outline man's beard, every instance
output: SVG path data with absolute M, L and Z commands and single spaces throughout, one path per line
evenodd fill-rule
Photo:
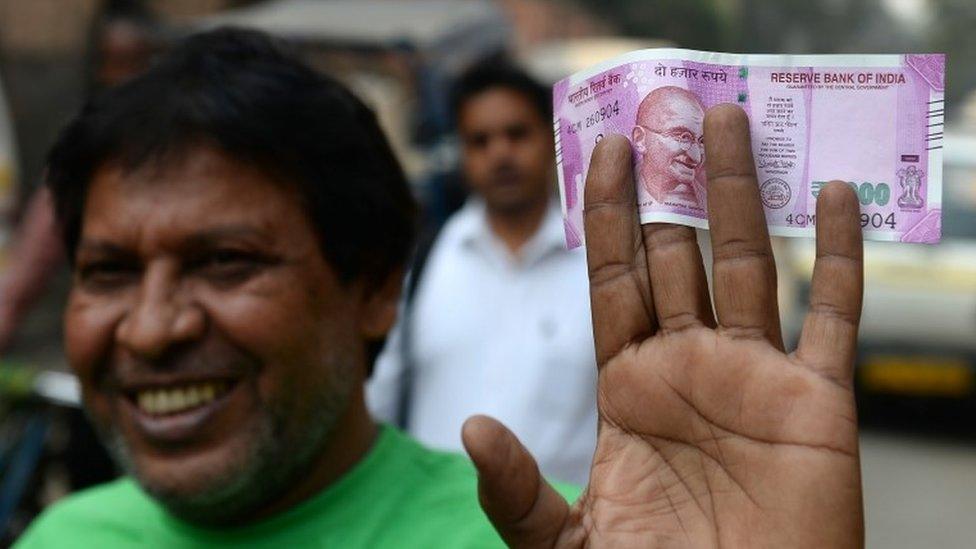
M 204 525 L 217 526 L 237 523 L 273 502 L 294 486 L 296 480 L 305 476 L 320 456 L 339 418 L 347 408 L 352 392 L 355 377 L 351 367 L 331 368 L 330 378 L 323 388 L 297 409 L 288 410 L 284 403 L 268 403 L 260 419 L 249 426 L 251 443 L 242 458 L 230 463 L 193 494 L 174 493 L 142 477 L 122 435 L 110 425 L 104 425 L 91 418 L 96 430 L 116 462 L 131 476 L 135 478 L 146 492 L 165 507 L 172 514 L 188 522 Z M 291 416 L 300 419 L 288 421 Z

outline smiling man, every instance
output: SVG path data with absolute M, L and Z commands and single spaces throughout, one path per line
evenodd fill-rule
M 689 91 L 673 86 L 664 86 L 651 91 L 640 103 L 631 137 L 639 157 L 638 177 L 643 188 L 654 202 L 677 204 L 702 210 L 705 206 L 705 193 L 701 177 L 704 164 L 704 149 L 703 130 L 704 110 L 696 97 Z
M 536 462 L 510 431 L 487 416 L 468 419 L 461 436 L 477 471 L 461 456 L 430 451 L 392 428 L 376 425 L 365 410 L 362 385 L 375 351 L 393 321 L 413 228 L 414 207 L 403 175 L 370 110 L 334 81 L 317 74 L 258 33 L 223 30 L 192 37 L 142 76 L 90 103 L 69 125 L 50 154 L 49 180 L 75 274 L 65 318 L 68 357 L 82 384 L 85 406 L 129 476 L 73 496 L 47 510 L 18 542 L 19 547 L 163 547 L 482 547 L 506 544 L 522 547 L 856 547 L 864 542 L 852 372 L 862 289 L 859 208 L 855 193 L 841 181 L 823 187 L 818 198 L 818 257 L 811 286 L 811 308 L 796 352 L 786 353 L 779 328 L 774 267 L 751 153 L 747 119 L 741 109 L 727 105 L 711 109 L 704 119 L 714 284 L 712 301 L 693 228 L 664 224 L 638 225 L 630 142 L 610 135 L 595 148 L 586 186 L 585 228 L 596 365 L 599 426 L 587 488 L 573 506 L 541 476 Z
M 76 283 L 66 315 L 68 357 L 83 383 L 89 410 L 126 469 L 133 472 L 148 492 L 178 515 L 215 524 L 273 512 L 275 505 L 263 510 L 261 505 L 279 498 L 282 506 L 302 498 L 301 491 L 274 493 L 299 474 L 333 480 L 360 457 L 375 434 L 363 415 L 349 412 L 361 349 L 352 346 L 358 332 L 369 335 L 382 309 L 356 302 L 356 292 L 342 292 L 339 277 L 321 255 L 297 191 L 282 192 L 280 183 L 211 145 L 200 143 L 180 153 L 183 158 L 166 166 L 124 167 L 124 160 L 107 161 L 92 173 L 81 237 L 76 250 Z M 322 456 L 323 445 L 331 433 L 344 443 Z

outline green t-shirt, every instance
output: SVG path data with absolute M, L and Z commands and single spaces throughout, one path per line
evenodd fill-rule
M 41 515 L 14 546 L 19 549 L 79 547 L 105 549 L 129 547 L 173 548 L 251 547 L 286 548 L 313 547 L 403 547 L 500 547 L 504 546 L 478 505 L 475 470 L 468 460 L 459 455 L 428 450 L 393 428 L 384 426 L 375 444 L 366 457 L 334 485 L 294 508 L 256 524 L 228 530 L 202 529 L 176 519 L 142 491 L 132 479 L 127 478 L 81 492 L 58 503 Z M 562 494 L 575 497 L 575 489 L 560 487 Z

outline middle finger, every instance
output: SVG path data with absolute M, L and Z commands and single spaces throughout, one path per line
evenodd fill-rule
M 742 109 L 733 105 L 719 105 L 709 110 L 704 120 L 709 224 L 713 253 L 713 277 L 715 308 L 719 327 L 737 337 L 764 338 L 781 350 L 783 345 L 778 312 L 776 272 L 763 208 L 760 199 L 752 153 L 748 119 Z
M 650 223 L 642 227 L 647 260 L 648 273 L 659 326 L 663 331 L 673 331 L 702 324 L 714 328 L 715 323 L 709 296 L 707 280 L 695 230 L 690 227 L 659 223 Z

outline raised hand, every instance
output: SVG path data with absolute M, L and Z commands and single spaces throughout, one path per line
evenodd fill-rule
M 858 200 L 847 185 L 833 182 L 820 192 L 817 207 L 817 257 L 812 284 L 810 309 L 797 350 L 785 353 L 778 318 L 775 268 L 757 185 L 746 116 L 738 107 L 726 105 L 710 109 L 705 120 L 709 220 L 713 253 L 714 313 L 693 228 L 637 222 L 630 144 L 621 136 L 606 138 L 594 152 L 586 185 L 585 222 L 594 333 L 599 371 L 599 434 L 589 485 L 571 508 L 541 477 L 533 459 L 510 432 L 490 417 L 471 418 L 464 427 L 464 443 L 478 470 L 481 504 L 506 543 L 518 547 L 856 547 L 864 543 L 856 416 L 851 379 L 862 293 L 861 235 Z

